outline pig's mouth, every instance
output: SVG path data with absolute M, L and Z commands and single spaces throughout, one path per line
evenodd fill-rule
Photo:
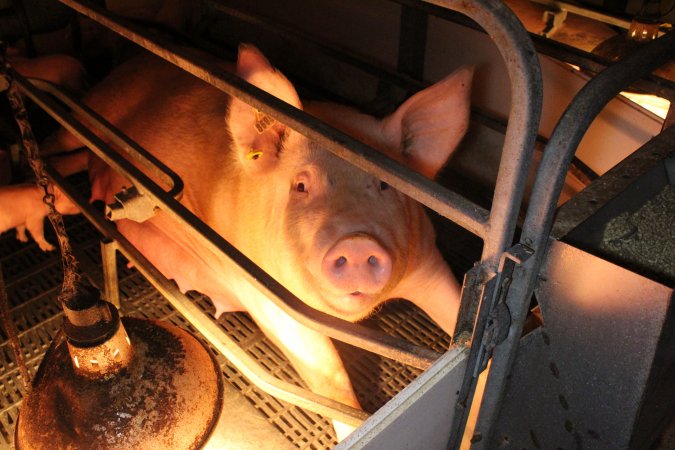
M 366 293 L 359 291 L 354 291 L 347 293 L 339 294 L 335 293 L 327 295 L 325 304 L 330 311 L 326 311 L 345 320 L 354 321 L 358 321 L 369 315 L 375 306 L 383 301 L 380 295 Z

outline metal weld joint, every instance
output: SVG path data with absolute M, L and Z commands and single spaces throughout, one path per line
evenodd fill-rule
M 154 216 L 157 207 L 148 197 L 144 195 L 134 186 L 127 188 L 123 188 L 123 190 L 115 195 L 115 202 L 106 206 L 106 217 L 113 222 L 121 219 L 128 219 L 137 222 L 143 222 Z

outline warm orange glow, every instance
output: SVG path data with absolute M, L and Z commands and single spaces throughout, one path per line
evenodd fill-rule
M 670 107 L 670 101 L 657 96 L 645 94 L 640 94 L 629 92 L 621 92 L 621 95 L 645 109 L 663 119 L 665 119 Z M 581 71 L 580 67 L 569 63 L 566 65 L 577 71 Z
M 651 95 L 631 93 L 629 92 L 623 92 L 620 94 L 633 102 L 648 110 L 664 120 L 670 107 L 670 102 L 666 99 Z

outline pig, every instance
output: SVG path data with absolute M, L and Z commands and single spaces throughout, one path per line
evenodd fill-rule
M 143 56 L 120 66 L 85 98 L 87 103 L 173 169 L 183 178 L 186 187 L 180 202 L 312 308 L 354 322 L 371 314 L 382 302 L 392 298 L 405 298 L 415 303 L 448 333 L 453 331 L 459 304 L 459 285 L 435 245 L 434 228 L 420 205 L 376 178 L 357 169 L 290 128 L 155 57 Z M 182 291 L 194 289 L 210 297 L 216 308 L 216 317 L 225 312 L 247 310 L 258 325 L 287 356 L 311 390 L 355 407 L 360 407 L 347 374 L 331 339 L 294 321 L 248 281 L 232 273 L 224 259 L 199 245 L 161 210 L 142 224 L 124 219 L 116 221 L 118 229 L 167 277 L 175 280 Z M 471 69 L 463 68 L 404 102 L 392 115 L 380 120 L 344 106 L 309 102 L 305 110 L 430 177 L 434 177 L 451 155 L 468 127 Z M 241 46 L 235 70 L 240 77 L 295 107 L 303 108 L 293 85 L 252 46 Z M 90 157 L 88 164 L 92 185 L 92 199 L 112 203 L 114 194 L 131 184 L 96 158 Z M 62 132 L 50 140 L 48 147 L 69 150 L 80 146 L 76 139 Z M 352 429 L 344 424 L 334 423 L 340 439 Z
M 10 63 L 14 68 L 18 72 L 25 77 L 43 79 L 66 89 L 73 94 L 80 95 L 84 93 L 86 85 L 86 73 L 83 65 L 75 58 L 71 56 L 63 54 L 54 54 L 52 55 L 45 55 L 33 58 L 27 58 L 19 56 L 10 57 Z
M 44 234 L 43 222 L 48 212 L 47 206 L 41 201 L 42 197 L 41 190 L 34 185 L 26 185 L 7 186 L 0 193 L 0 203 L 4 205 L 0 222 L 0 233 L 13 228 L 17 229 L 16 238 L 22 242 L 28 242 L 27 229 L 42 251 L 53 251 L 55 247 L 45 239 Z M 71 56 L 59 54 L 42 56 L 34 58 L 27 58 L 19 56 L 15 50 L 9 49 L 9 55 L 10 64 L 17 72 L 26 77 L 37 78 L 48 81 L 75 94 L 83 94 L 85 85 L 85 72 L 81 63 Z M 0 149 L 0 185 L 8 184 L 12 177 L 11 157 L 8 151 Z M 80 167 L 87 162 L 80 154 L 74 154 L 67 158 L 57 158 L 54 162 L 58 170 L 73 172 L 70 167 L 74 165 Z M 58 189 L 55 193 L 57 201 L 57 208 L 64 214 L 76 214 L 79 210 L 66 199 Z M 16 205 L 21 205 L 26 207 L 12 207 Z M 17 135 L 14 140 L 19 140 Z M 60 164 L 64 166 L 59 169 Z
M 34 184 L 19 184 L 15 185 L 5 186 L 0 189 L 0 203 L 1 207 L 0 222 L 0 233 L 16 227 L 16 238 L 22 242 L 28 242 L 27 230 L 41 249 L 46 252 L 54 250 L 54 246 L 45 239 L 43 226 L 45 218 L 49 212 L 47 205 L 42 201 L 44 194 L 43 190 Z M 55 189 L 55 208 L 63 214 L 76 214 L 80 210 L 68 200 L 59 189 Z

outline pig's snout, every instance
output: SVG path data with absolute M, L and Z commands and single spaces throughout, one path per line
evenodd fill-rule
M 334 290 L 342 294 L 376 294 L 386 286 L 392 273 L 392 260 L 388 252 L 375 240 L 367 236 L 359 235 L 344 238 L 340 240 L 326 253 L 322 262 L 322 274 L 326 281 L 332 286 Z

